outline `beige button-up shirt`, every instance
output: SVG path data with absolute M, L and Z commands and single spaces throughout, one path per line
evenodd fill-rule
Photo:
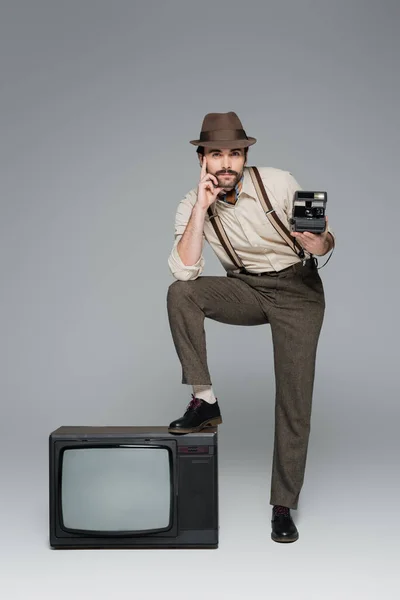
M 215 205 L 226 233 L 231 243 L 246 269 L 253 272 L 279 271 L 292 265 L 301 260 L 292 248 L 286 243 L 275 229 L 265 214 L 256 193 L 248 168 L 245 166 L 242 189 L 235 204 L 229 204 L 217 198 Z M 277 215 L 290 231 L 289 219 L 292 215 L 292 209 L 295 191 L 302 189 L 289 171 L 271 167 L 259 167 L 259 172 L 271 203 Z M 168 261 L 171 273 L 177 280 L 187 280 L 196 279 L 203 272 L 205 264 L 203 253 L 194 265 L 185 265 L 178 254 L 177 246 L 184 232 L 197 198 L 197 185 L 179 203 L 175 219 L 175 240 Z M 216 234 L 207 213 L 202 236 L 210 245 L 226 271 L 236 269 L 236 265 L 229 259 Z M 335 239 L 334 233 L 328 225 L 328 230 Z M 305 259 L 311 255 L 305 250 Z

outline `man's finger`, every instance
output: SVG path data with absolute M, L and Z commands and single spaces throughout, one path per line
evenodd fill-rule
M 206 157 L 204 154 L 203 157 L 201 168 L 201 175 L 203 178 L 206 174 Z
M 210 181 L 211 181 L 216 184 L 218 184 L 218 179 L 214 176 L 212 174 L 206 173 L 206 175 L 205 176 L 201 178 L 200 183 L 204 183 Z
M 211 174 L 209 174 L 210 178 L 218 185 L 218 181 L 217 177 Z

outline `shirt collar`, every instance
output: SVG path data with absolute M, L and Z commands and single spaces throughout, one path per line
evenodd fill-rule
M 232 205 L 236 203 L 242 191 L 244 177 L 244 173 L 243 173 L 241 178 L 236 185 L 234 189 L 235 190 L 231 190 L 228 192 L 224 192 L 218 195 L 218 200 L 219 200 L 227 204 L 231 204 Z
M 242 177 L 239 181 L 235 187 L 235 200 L 237 201 L 240 195 L 244 194 L 254 199 L 257 197 L 251 177 L 249 171 L 248 167 L 244 167 Z M 220 197 L 219 195 L 217 199 L 227 204 L 231 204 L 233 203 L 226 200 L 226 194 L 222 195 L 222 193 Z

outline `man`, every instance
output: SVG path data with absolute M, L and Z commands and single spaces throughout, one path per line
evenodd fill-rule
M 169 267 L 176 280 L 168 289 L 167 304 L 170 327 L 176 350 L 182 366 L 182 383 L 192 385 L 193 393 L 184 415 L 170 424 L 170 433 L 186 433 L 222 423 L 220 409 L 213 390 L 207 363 L 204 324 L 205 317 L 229 324 L 244 325 L 270 324 L 272 332 L 276 386 L 275 413 L 275 432 L 270 504 L 272 504 L 272 539 L 279 542 L 291 542 L 298 539 L 298 532 L 289 510 L 297 508 L 300 491 L 303 483 L 309 435 L 316 352 L 325 309 L 324 289 L 313 257 L 327 254 L 334 246 L 334 236 L 328 225 L 321 234 L 291 232 L 293 245 L 286 242 L 268 219 L 260 203 L 247 163 L 248 148 L 257 140 L 247 136 L 237 115 L 230 113 L 210 113 L 204 117 L 200 138 L 189 143 L 196 145 L 201 171 L 199 185 L 184 197 L 177 209 L 175 223 L 175 242 L 168 260 Z M 263 185 L 276 214 L 289 231 L 294 193 L 301 188 L 289 171 L 264 166 L 259 171 Z M 209 243 L 227 272 L 227 276 L 201 276 L 205 265 L 202 251 L 204 239 Z M 229 251 L 215 228 L 212 207 L 216 212 L 233 249 Z M 237 269 L 237 260 L 243 266 Z

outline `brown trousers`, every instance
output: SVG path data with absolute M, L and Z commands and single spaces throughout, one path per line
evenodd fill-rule
M 270 503 L 297 509 L 300 491 L 303 485 L 309 437 L 317 345 L 325 311 L 325 300 L 322 281 L 312 260 L 303 265 L 302 261 L 282 271 L 259 276 L 231 271 L 225 276 L 201 276 L 194 280 L 173 282 L 168 289 L 167 300 L 168 316 L 174 344 L 182 366 L 182 384 L 212 384 L 207 362 L 204 322 L 205 317 L 224 323 L 238 325 L 253 325 L 270 324 L 273 343 L 276 392 L 275 403 L 275 428 Z

